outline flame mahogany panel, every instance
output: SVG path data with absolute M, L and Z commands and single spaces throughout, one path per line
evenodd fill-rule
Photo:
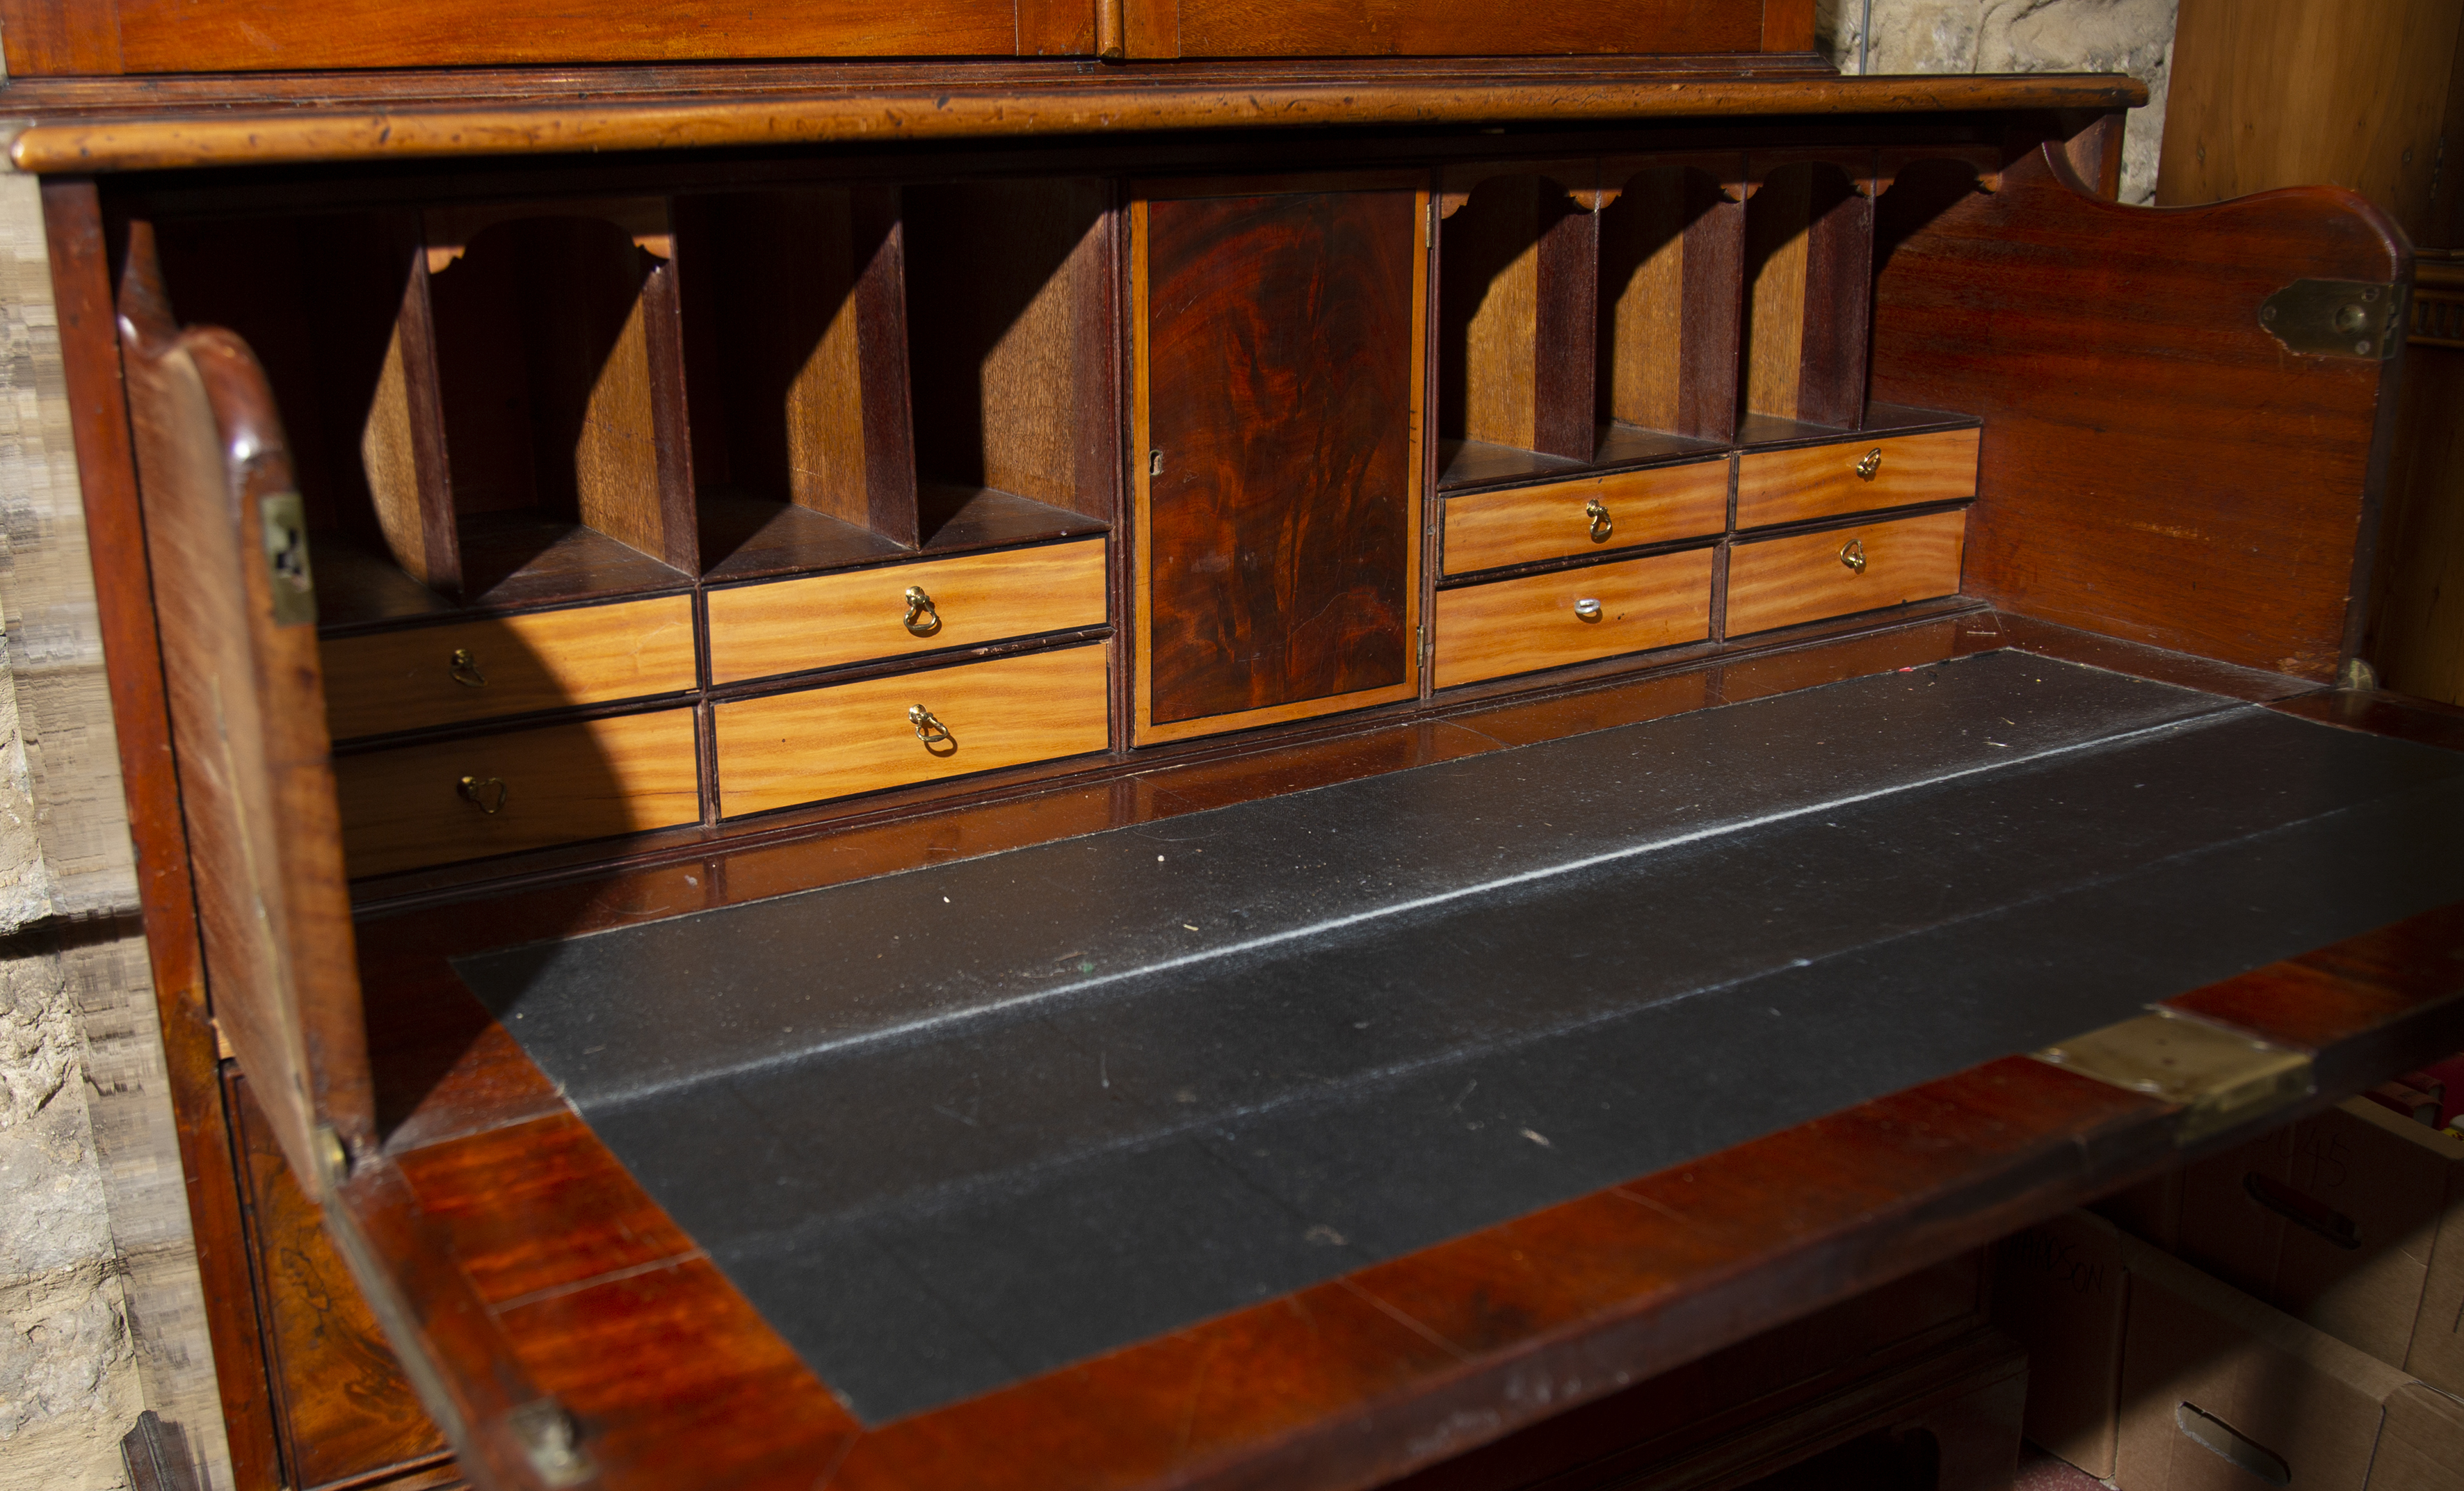
M 1396 189 L 1159 200 L 1148 204 L 1150 447 L 1150 586 L 1154 721 L 1184 721 L 1401 685 L 1408 677 L 1413 480 L 1415 194 Z

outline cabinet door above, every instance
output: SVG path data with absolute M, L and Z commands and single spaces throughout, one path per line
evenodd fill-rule
M 1133 206 L 1137 615 L 1136 740 L 1150 742 L 1330 713 L 1413 696 L 1419 691 L 1418 613 L 1428 201 L 1422 181 L 1399 176 L 1263 185 L 1186 184 L 1143 188 Z

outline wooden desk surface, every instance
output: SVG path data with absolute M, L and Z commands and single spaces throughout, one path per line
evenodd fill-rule
M 2206 688 L 2304 714 L 2453 744 L 2455 717 L 1987 615 L 1971 615 L 1691 675 L 1619 686 L 1283 752 L 1159 771 L 1112 788 L 1059 793 L 363 924 L 362 956 L 389 1153 L 534 1382 L 582 1418 L 602 1484 L 1067 1485 L 1371 1485 L 2158 1172 L 2177 1160 L 2174 1107 L 2021 1057 L 1981 1065 L 952 1404 L 867 1429 L 629 1176 L 513 1040 L 462 988 L 447 958 L 536 936 L 613 927 L 1191 811 L 1203 806 L 1496 749 L 1532 727 L 1531 713 L 1612 724 L 2013 644 Z M 2464 905 L 2457 904 L 2177 997 L 2167 1004 L 2313 1053 L 2321 1103 L 2464 1042 Z

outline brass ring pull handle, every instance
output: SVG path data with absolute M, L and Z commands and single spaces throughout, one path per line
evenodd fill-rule
M 1860 538 L 1851 538 L 1844 543 L 1839 551 L 1839 559 L 1842 564 L 1857 573 L 1861 574 L 1867 568 L 1868 559 L 1863 550 Z
M 904 597 L 906 608 L 903 624 L 910 632 L 918 636 L 930 636 L 940 630 L 941 623 L 935 603 L 921 586 L 911 586 L 906 589 Z
M 1587 623 L 1599 621 L 1604 611 L 1600 601 L 1595 598 L 1581 598 L 1574 603 L 1573 609 L 1577 618 Z
M 493 816 L 500 812 L 510 797 L 509 786 L 501 778 L 466 776 L 459 779 L 456 789 L 457 796 L 476 806 L 484 813 Z
M 1855 473 L 1862 480 L 1871 481 L 1876 478 L 1882 460 L 1883 452 L 1880 446 L 1872 449 L 1855 464 Z
M 955 738 L 951 731 L 927 709 L 920 705 L 911 706 L 906 716 L 913 727 L 916 737 L 930 753 L 938 756 L 954 754 L 956 749 Z
M 1595 497 L 1587 502 L 1585 513 L 1590 520 L 1589 536 L 1595 542 L 1605 541 L 1612 534 L 1614 525 L 1609 511 L 1601 499 Z
M 458 684 L 474 689 L 485 687 L 486 681 L 476 663 L 473 653 L 469 648 L 456 648 L 451 652 L 449 668 L 450 676 Z

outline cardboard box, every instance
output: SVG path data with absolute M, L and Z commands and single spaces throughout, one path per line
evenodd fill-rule
M 2113 1475 L 2119 1375 L 2130 1282 L 2122 1260 L 2122 1235 L 2112 1222 L 2085 1212 L 2074 1212 L 2004 1239 L 1994 1250 L 1994 1325 L 2020 1342 L 2028 1351 L 2030 1378 L 2023 1425 L 2025 1438 L 2101 1480 Z
M 2451 1491 L 2464 1481 L 2464 1402 L 2415 1381 L 2389 1398 L 2367 1486 L 2368 1491 Z
M 2369 1491 L 2375 1453 L 2390 1401 L 2416 1385 L 2409 1375 L 2146 1244 L 2123 1236 L 2119 1250 L 2129 1278 L 2129 1305 L 2120 1381 L 2114 1481 L 2123 1491 L 2258 1491 L 2273 1484 L 2299 1491 Z M 2434 1414 L 2416 1415 L 2437 1431 Z
M 2183 1259 L 2384 1362 L 2400 1363 L 2438 1387 L 2464 1388 L 2464 1341 L 2453 1327 L 2464 1305 L 2464 1143 L 2365 1100 L 2355 1100 L 2191 1167 L 2184 1173 L 2177 1250 Z M 2441 1340 L 2414 1352 L 2415 1327 L 2432 1292 L 2448 1302 Z M 2454 1235 L 2441 1266 L 2449 1276 L 2432 1289 L 2433 1261 L 2443 1234 Z

